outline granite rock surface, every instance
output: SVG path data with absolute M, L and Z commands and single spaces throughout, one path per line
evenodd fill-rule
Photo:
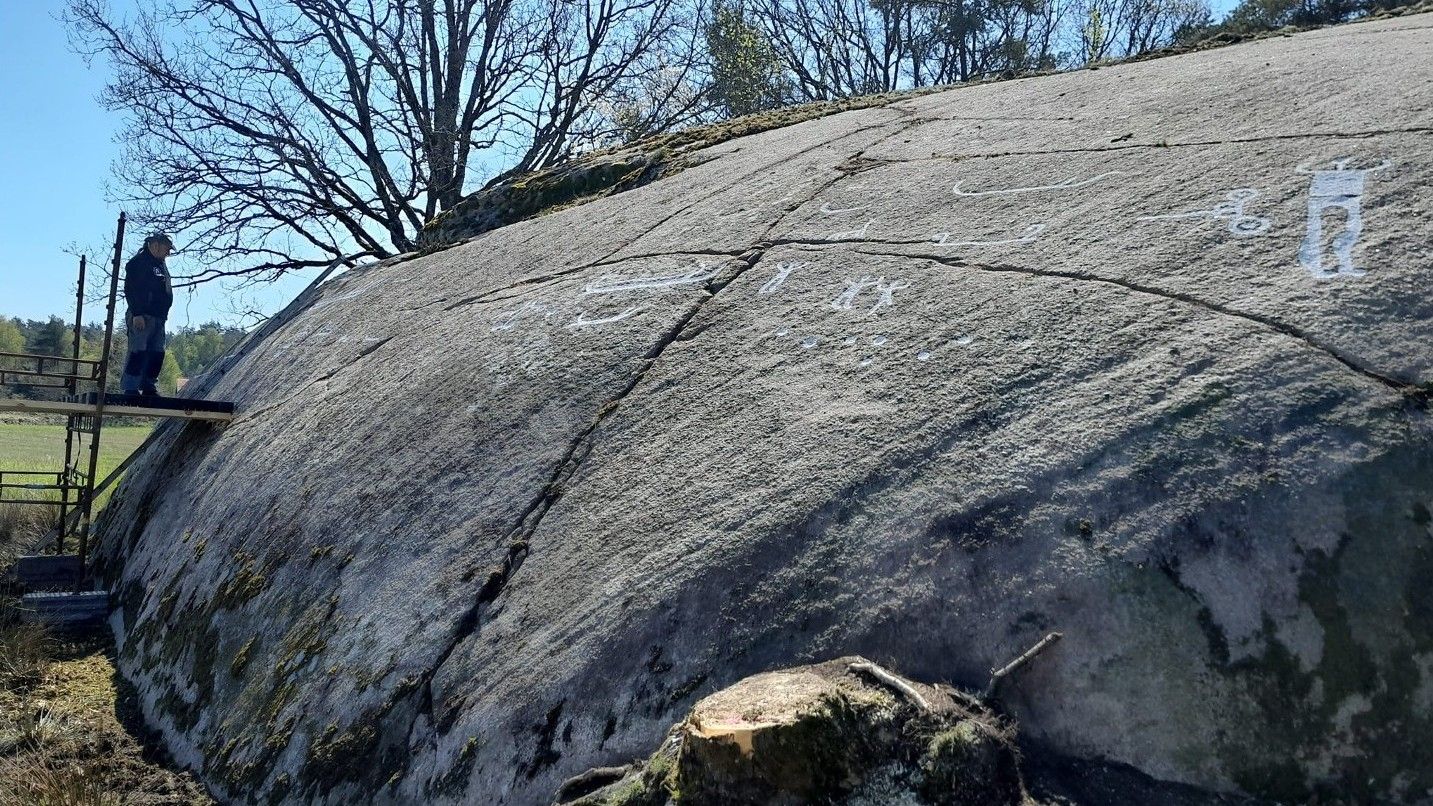
M 203 388 L 239 407 L 229 427 L 167 426 L 130 472 L 102 524 L 103 574 L 115 595 L 119 664 L 170 752 L 231 801 L 543 804 L 574 773 L 643 756 L 696 700 L 754 673 L 857 653 L 916 678 L 972 687 L 1051 629 L 1066 637 L 1002 692 L 1023 737 L 1062 756 L 1114 764 L 1170 785 L 1294 802 L 1320 795 L 1414 803 L 1433 796 L 1433 448 L 1427 405 L 1433 374 L 1433 15 L 1413 15 L 1132 64 L 961 88 L 843 113 L 711 146 L 680 174 L 428 253 L 350 272 L 308 291 Z

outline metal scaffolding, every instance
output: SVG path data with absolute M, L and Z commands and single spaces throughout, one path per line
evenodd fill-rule
M 23 399 L 0 400 L 0 411 L 59 414 L 66 416 L 64 465 L 61 470 L 0 470 L 0 503 L 59 507 L 55 525 L 41 545 L 54 538 L 54 560 L 68 560 L 64 567 L 74 569 L 72 590 L 81 591 L 91 545 L 90 534 L 96 498 L 128 467 L 128 459 L 102 480 L 96 480 L 104 418 L 120 416 L 231 421 L 233 404 L 187 399 L 118 394 L 107 390 L 126 223 L 126 214 L 120 213 L 115 237 L 102 344 L 98 358 L 82 358 L 84 296 L 87 266 L 86 257 L 80 259 L 76 298 L 73 350 L 70 357 L 0 352 L 0 384 L 15 383 L 34 389 L 61 391 L 65 397 L 59 400 Z M 29 564 L 54 569 L 54 562 Z M 17 568 L 26 567 L 25 560 L 42 558 L 23 558 Z

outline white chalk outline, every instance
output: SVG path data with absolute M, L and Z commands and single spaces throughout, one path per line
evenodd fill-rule
M 583 294 L 595 294 L 614 293 L 624 291 L 654 289 L 705 281 L 718 274 L 716 269 L 703 262 L 699 262 L 695 268 L 681 274 L 664 275 L 628 278 L 603 278 L 587 283 L 583 289 Z
M 1035 240 L 1044 232 L 1049 224 L 1043 222 L 1027 226 L 1024 234 L 1019 237 L 999 240 L 973 240 L 952 242 L 948 240 L 952 233 L 948 232 L 936 233 L 931 240 L 935 245 L 945 247 L 982 246 L 994 246 L 1029 243 Z
M 895 291 L 911 288 L 911 283 L 897 279 L 887 284 L 882 276 L 877 282 L 876 290 L 881 296 L 869 312 L 873 313 L 883 307 L 888 307 L 894 304 L 893 296 Z
M 830 240 L 835 240 L 865 238 L 871 225 L 876 221 L 872 219 L 866 222 L 861 228 L 841 231 L 833 233 L 830 237 Z
M 781 287 L 789 276 L 796 270 L 810 264 L 805 262 L 779 262 L 776 266 L 776 274 L 758 289 L 758 295 L 768 295 L 772 294 Z
M 834 310 L 850 310 L 856 297 L 864 290 L 875 286 L 885 278 L 878 279 L 868 275 L 864 275 L 858 280 L 846 280 L 847 286 L 830 304 Z
M 1266 233 L 1270 229 L 1271 219 L 1245 214 L 1245 206 L 1261 194 L 1256 188 L 1234 188 L 1224 194 L 1227 201 L 1217 203 L 1211 209 L 1178 213 L 1142 216 L 1135 220 L 1140 221 L 1171 220 L 1193 218 L 1202 218 L 1210 220 L 1228 220 L 1228 232 L 1236 236 L 1247 237 Z
M 836 215 L 859 211 L 867 209 L 867 206 L 862 206 L 834 209 L 830 208 L 829 203 L 823 203 L 820 212 L 824 215 Z
M 1320 168 L 1312 159 L 1295 166 L 1295 173 L 1311 175 L 1305 236 L 1298 253 L 1299 263 L 1316 279 L 1365 276 L 1368 271 L 1355 267 L 1352 253 L 1363 233 L 1362 198 L 1368 174 L 1385 170 L 1394 164 L 1385 158 L 1372 167 L 1363 169 L 1347 167 L 1355 158 L 1345 157 L 1333 160 L 1328 168 Z M 1335 271 L 1324 268 L 1323 234 L 1323 214 L 1328 209 L 1342 209 L 1346 216 L 1343 230 L 1332 238 L 1332 259 L 1339 265 Z
M 961 191 L 960 187 L 964 180 L 957 181 L 952 188 L 953 195 L 965 197 L 974 197 L 996 195 L 1008 195 L 1037 192 L 1074 189 L 1090 185 L 1112 176 L 1128 176 L 1133 174 L 1120 170 L 1115 170 L 1100 174 L 1085 180 L 1077 180 L 1073 177 L 1052 185 L 982 191 Z
M 644 304 L 630 307 L 618 314 L 600 319 L 586 319 L 586 312 L 579 312 L 577 319 L 567 325 L 568 328 L 575 329 L 585 327 L 602 325 L 624 320 L 647 308 Z

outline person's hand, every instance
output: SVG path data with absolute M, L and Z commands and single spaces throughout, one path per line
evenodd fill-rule
M 132 316 L 131 323 L 133 328 L 137 331 L 142 331 L 147 327 L 146 319 L 143 315 Z

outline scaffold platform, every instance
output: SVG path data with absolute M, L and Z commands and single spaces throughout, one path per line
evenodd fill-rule
M 110 392 L 110 365 L 126 218 L 121 213 L 116 232 L 102 345 L 97 357 L 82 357 L 84 296 L 87 258 L 80 259 L 71 355 L 63 356 L 0 352 L 0 384 L 16 384 L 39 396 L 48 394 L 54 399 L 0 398 L 0 412 L 63 415 L 66 419 L 63 466 L 54 470 L 0 469 L 0 504 L 52 506 L 57 512 L 56 524 L 35 548 L 54 537 L 53 552 L 20 557 L 13 567 L 0 573 L 0 592 L 21 592 L 20 618 L 64 629 L 102 625 L 110 596 L 90 577 L 91 527 L 98 496 L 114 483 L 143 449 L 135 451 L 102 479 L 97 479 L 100 440 L 107 417 L 166 418 L 226 423 L 234 419 L 234 405 L 230 402 Z
M 106 393 L 101 407 L 97 391 L 83 394 L 70 395 L 60 400 L 36 400 L 18 399 L 0 400 L 0 412 L 8 412 L 78 416 L 93 416 L 101 413 L 107 416 L 122 416 L 189 419 L 227 422 L 233 420 L 234 404 L 227 402 L 147 395 Z

